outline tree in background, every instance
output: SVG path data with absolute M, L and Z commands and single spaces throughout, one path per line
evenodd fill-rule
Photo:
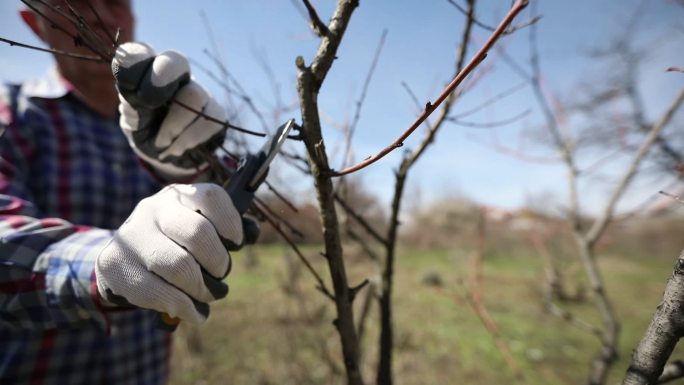
M 593 361 L 587 384 L 605 384 L 612 367 L 618 357 L 618 349 L 620 325 L 601 271 L 597 263 L 597 247 L 611 224 L 620 219 L 617 210 L 618 202 L 629 193 L 629 187 L 639 177 L 653 176 L 653 168 L 646 167 L 652 163 L 667 173 L 674 174 L 681 161 L 681 150 L 678 146 L 679 138 L 674 134 L 673 119 L 684 101 L 684 87 L 674 98 L 655 122 L 646 121 L 643 102 L 639 85 L 639 68 L 646 54 L 634 48 L 633 39 L 639 14 L 637 10 L 635 17 L 627 23 L 627 33 L 622 34 L 596 57 L 609 58 L 610 70 L 600 73 L 609 75 L 602 82 L 592 83 L 588 88 L 587 99 L 567 109 L 543 87 L 540 60 L 538 53 L 536 25 L 530 26 L 530 73 L 515 64 L 516 71 L 530 83 L 546 121 L 542 129 L 548 142 L 558 152 L 558 157 L 567 171 L 568 201 L 563 208 L 563 215 L 575 241 L 577 255 L 582 263 L 601 324 L 593 325 L 555 307 L 556 313 L 596 336 L 600 343 L 600 349 Z M 583 207 L 583 201 L 593 188 L 603 188 L 603 182 L 608 185 L 605 200 L 595 216 L 590 216 Z M 608 170 L 601 169 L 614 158 L 619 160 Z

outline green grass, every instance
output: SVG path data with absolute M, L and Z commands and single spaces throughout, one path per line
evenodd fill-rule
M 228 298 L 213 305 L 209 321 L 197 330 L 183 328 L 176 333 L 172 363 L 172 384 L 332 384 L 345 383 L 337 333 L 333 327 L 334 305 L 315 289 L 316 282 L 290 252 L 289 258 L 280 246 L 260 246 L 252 250 L 258 263 L 248 268 L 246 251 L 234 254 L 234 267 L 229 280 L 231 292 Z M 490 333 L 462 298 L 463 288 L 458 282 L 469 277 L 469 252 L 465 250 L 438 250 L 424 251 L 401 248 L 397 256 L 394 303 L 396 352 L 394 358 L 396 384 L 509 384 L 517 381 L 505 362 Z M 508 255 L 497 249 L 487 255 L 483 264 L 483 301 L 529 384 L 583 384 L 589 371 L 589 365 L 599 346 L 596 338 L 545 312 L 541 302 L 542 263 L 537 257 L 524 251 L 511 251 Z M 661 296 L 676 255 L 670 260 L 637 259 L 605 255 L 599 260 L 607 287 L 621 322 L 620 359 L 611 373 L 609 384 L 619 382 L 628 364 L 631 352 L 640 339 Z M 363 342 L 363 371 L 367 383 L 373 383 L 377 356 L 377 308 L 372 308 Z M 347 266 L 351 285 L 378 275 L 379 269 L 361 256 L 347 256 Z M 601 323 L 591 301 L 561 305 L 597 325 Z M 330 287 L 326 263 L 315 246 L 303 250 Z M 443 284 L 438 287 L 423 282 L 428 275 L 440 278 Z M 356 300 L 358 314 L 366 288 Z M 201 351 L 192 351 L 192 341 L 201 343 Z

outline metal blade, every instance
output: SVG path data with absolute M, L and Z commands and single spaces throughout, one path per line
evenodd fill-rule
M 250 189 L 255 189 L 257 184 L 261 181 L 266 174 L 269 168 L 271 162 L 280 149 L 282 145 L 286 140 L 295 123 L 295 119 L 291 119 L 278 128 L 270 141 L 265 144 L 260 151 L 262 153 L 266 155 L 265 159 L 258 169 L 249 183 Z

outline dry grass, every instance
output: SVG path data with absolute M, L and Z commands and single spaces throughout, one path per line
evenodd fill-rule
M 173 362 L 172 384 L 338 384 L 344 383 L 337 336 L 332 323 L 335 314 L 332 304 L 314 288 L 314 280 L 298 267 L 280 246 L 257 247 L 258 265 L 250 267 L 240 261 L 245 252 L 234 255 L 237 262 L 230 279 L 231 293 L 227 299 L 214 305 L 209 321 L 197 331 L 181 330 L 176 335 Z M 456 277 L 467 274 L 467 251 L 449 250 L 421 251 L 402 249 L 397 260 L 395 307 L 396 346 L 395 377 L 397 384 L 507 384 L 516 382 L 495 346 L 492 337 L 460 298 Z M 588 373 L 589 363 L 599 345 L 595 338 L 546 313 L 541 305 L 541 261 L 530 252 L 510 252 L 506 255 L 499 251 L 486 257 L 484 263 L 484 302 L 530 383 L 536 384 L 581 384 Z M 672 255 L 659 258 L 623 258 L 607 255 L 602 257 L 601 266 L 622 324 L 621 358 L 608 383 L 615 383 L 620 379 L 629 360 L 629 354 L 640 338 L 659 300 L 677 254 L 675 250 Z M 374 310 L 367 325 L 368 331 L 364 340 L 364 372 L 367 383 L 373 383 L 376 358 L 377 318 Z M 352 284 L 377 274 L 376 267 L 361 257 L 348 257 Z M 562 305 L 592 322 L 599 322 L 591 302 Z M 324 264 L 315 247 L 307 252 L 317 268 L 326 276 Z M 423 282 L 429 275 L 432 285 Z M 434 286 L 441 279 L 443 286 Z

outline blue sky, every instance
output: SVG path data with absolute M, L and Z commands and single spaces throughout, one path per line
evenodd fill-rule
M 388 35 L 362 109 L 353 148 L 357 160 L 373 154 L 395 139 L 415 118 L 419 110 L 402 85 L 404 81 L 422 103 L 436 98 L 451 75 L 464 17 L 446 0 L 363 0 L 354 14 L 335 63 L 321 91 L 319 106 L 324 117 L 326 146 L 331 151 L 340 148 L 340 137 L 335 125 L 351 119 L 383 29 Z M 209 68 L 216 69 L 202 50 L 216 46 L 226 66 L 267 117 L 280 99 L 285 106 L 296 102 L 296 57 L 301 55 L 309 64 L 319 44 L 309 30 L 299 1 L 252 0 L 148 1 L 137 0 L 134 5 L 137 16 L 137 38 L 154 46 L 158 50 L 177 49 Z M 540 52 L 546 85 L 563 98 L 572 98 L 580 81 L 590 81 L 599 75 L 595 63 L 585 57 L 591 47 L 604 45 L 624 28 L 625 22 L 641 3 L 640 39 L 653 49 L 641 75 L 649 116 L 656 118 L 684 84 L 684 75 L 663 71 L 670 66 L 684 67 L 684 7 L 668 0 L 636 1 L 593 0 L 569 1 L 547 0 L 538 4 Z M 542 122 L 529 87 L 467 119 L 474 122 L 484 123 L 505 119 L 530 109 L 529 115 L 514 124 L 491 129 L 447 125 L 441 129 L 436 141 L 409 175 L 409 206 L 451 195 L 464 195 L 496 207 L 514 208 L 524 204 L 532 196 L 549 193 L 562 202 L 566 191 L 564 169 L 554 162 L 525 162 L 504 154 L 490 145 L 493 137 L 512 147 L 519 145 L 521 131 Z M 52 61 L 50 55 L 1 44 L 0 49 L 0 78 L 5 81 L 17 81 L 42 74 Z M 522 80 L 493 54 L 484 64 L 490 71 L 455 107 L 454 112 L 465 111 Z M 393 170 L 400 163 L 400 150 L 356 175 L 385 202 L 393 191 Z M 0 2 L 0 36 L 31 44 L 39 44 L 15 14 L 20 1 Z M 524 63 L 528 59 L 528 33 L 524 30 L 500 41 L 510 55 Z M 481 1 L 477 12 L 480 20 L 493 26 L 505 14 L 509 1 Z M 640 202 L 667 185 L 668 179 L 653 178 L 636 185 L 624 203 Z M 291 182 L 302 179 L 296 172 L 279 166 L 279 183 L 286 190 L 299 191 L 303 184 Z M 587 209 L 599 207 L 607 187 L 587 186 Z M 313 0 L 323 20 L 328 21 L 335 4 L 333 0 Z M 204 74 L 198 71 L 196 76 L 223 100 L 223 91 Z M 241 124 L 258 130 L 261 126 L 244 107 Z M 476 27 L 471 52 L 489 35 L 487 31 Z M 423 133 L 420 129 L 404 144 L 410 149 L 422 139 Z M 527 144 L 527 153 L 549 156 L 549 151 Z M 300 118 L 297 110 L 280 118 Z M 527 10 L 518 19 L 518 23 L 531 17 Z M 216 45 L 210 41 L 207 25 L 211 27 Z

